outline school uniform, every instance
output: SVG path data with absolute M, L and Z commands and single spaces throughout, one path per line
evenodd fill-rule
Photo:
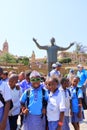
M 16 88 L 16 87 L 13 89 L 10 88 L 10 90 L 12 98 L 13 103 L 13 107 L 9 112 L 9 118 L 10 126 L 10 130 L 16 130 L 17 126 L 17 122 L 18 116 L 20 113 L 20 109 L 21 107 L 20 102 L 20 98 L 22 94 L 22 92 L 21 87 L 18 91 Z M 10 86 L 9 85 L 9 87 L 10 87 Z
M 22 92 L 23 92 L 27 89 L 30 88 L 31 84 L 32 83 L 28 82 L 25 78 L 24 80 L 19 83 L 18 83 L 21 88 L 22 88 Z
M 58 76 L 58 78 L 61 74 L 59 73 L 61 72 L 55 69 L 54 69 L 50 72 L 50 76 Z
M 8 101 L 12 99 L 11 96 L 10 90 L 6 82 L 3 82 L 1 79 L 0 82 L 0 92 L 2 95 L 5 101 Z M 4 113 L 4 106 L 2 102 L 0 100 L 0 123 L 2 121 Z M 4 130 L 10 130 L 9 123 L 8 119 L 7 118 L 7 122 L 6 129 Z
M 70 107 L 70 103 L 71 95 L 69 90 L 67 89 L 63 91 L 65 91 L 65 104 L 66 108 L 64 114 L 64 118 L 63 123 L 62 130 L 70 130 L 69 123 L 69 117 Z
M 23 126 L 22 125 L 22 130 L 45 130 L 45 117 L 42 118 L 42 97 L 43 99 L 42 91 L 42 87 L 40 84 L 39 88 L 34 89 L 32 86 L 30 87 L 29 102 L 28 107 L 27 105 L 29 112 L 27 116 L 24 115 Z M 25 91 L 22 96 L 20 100 L 21 103 L 25 103 L 27 99 L 27 94 L 26 92 L 28 91 Z M 48 97 L 47 90 L 45 94 L 45 99 L 47 100 Z
M 77 71 L 77 75 L 80 79 L 79 84 L 78 82 L 78 87 L 81 88 L 84 84 L 87 79 L 87 71 L 84 69 L 80 70 L 82 71 Z
M 47 110 L 47 117 L 49 130 L 56 130 L 58 126 L 59 116 L 60 116 L 60 112 L 64 112 L 65 110 L 65 95 L 64 91 L 60 86 L 54 93 L 50 92 L 48 101 Z
M 78 106 L 79 102 L 78 99 L 81 98 L 83 98 L 82 90 L 80 89 L 79 88 L 77 93 L 76 91 L 76 87 L 72 87 L 70 88 L 71 96 L 71 102 L 72 110 L 73 114 L 71 118 L 71 122 L 78 122 L 83 120 L 83 116 L 82 118 L 78 118 L 78 115 L 77 115 L 79 111 L 79 104 Z M 83 112 L 83 109 L 82 110 Z

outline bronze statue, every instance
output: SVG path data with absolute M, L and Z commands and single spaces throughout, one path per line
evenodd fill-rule
M 52 37 L 50 41 L 51 42 L 51 46 L 45 45 L 47 46 L 43 46 L 39 45 L 39 44 L 35 38 L 33 38 L 33 40 L 36 44 L 39 49 L 43 49 L 47 51 L 47 55 L 48 67 L 48 73 L 51 69 L 51 65 L 56 62 L 57 62 L 57 52 L 59 51 L 63 51 L 68 49 L 75 44 L 73 43 L 75 42 L 72 43 L 67 47 L 66 48 L 60 47 L 56 45 L 55 44 L 55 38 Z

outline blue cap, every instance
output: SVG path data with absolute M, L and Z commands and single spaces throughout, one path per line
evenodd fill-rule
M 56 63 L 56 67 L 61 67 L 63 65 L 61 63 L 57 62 Z
M 69 72 L 72 73 L 75 71 L 72 69 L 71 68 Z

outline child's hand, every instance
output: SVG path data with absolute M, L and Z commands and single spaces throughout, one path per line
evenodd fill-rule
M 24 107 L 22 109 L 22 113 L 26 115 L 27 115 L 29 111 L 28 112 L 28 108 Z
M 44 108 L 43 110 L 42 108 L 42 112 L 45 116 L 46 112 L 46 109 Z
M 82 116 L 82 112 L 80 112 L 82 111 L 78 112 L 78 118 L 81 118 Z
M 20 90 L 20 86 L 18 85 L 16 85 L 16 90 Z
M 4 121 L 3 120 L 0 124 L 0 130 L 5 130 L 6 126 L 6 122 Z
M 73 112 L 71 110 L 70 113 L 71 117 L 73 114 Z
M 62 127 L 58 127 L 57 130 L 62 130 Z

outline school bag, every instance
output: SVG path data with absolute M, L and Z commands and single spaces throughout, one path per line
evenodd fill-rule
M 86 110 L 87 109 L 87 105 L 85 99 L 85 94 L 83 92 L 82 104 L 84 110 Z M 78 90 L 82 88 L 76 87 L 76 95 L 78 95 Z
M 69 96 L 70 97 L 71 97 L 71 93 L 69 89 L 67 87 L 67 89 Z
M 47 105 L 47 101 L 45 99 L 45 91 L 42 87 L 42 109 L 46 109 Z M 28 108 L 29 103 L 30 93 L 30 88 L 29 88 L 26 93 L 27 95 L 27 99 L 26 104 Z M 43 114 L 42 112 L 41 118 L 43 118 Z
M 1 93 L 0 94 L 0 100 L 3 104 L 5 107 L 5 101 Z M 11 99 L 10 101 L 10 109 L 14 108 L 13 107 L 13 103 Z
M 5 107 L 5 101 L 3 96 L 0 92 L 0 100 Z M 13 108 L 13 103 L 11 99 L 10 101 L 10 109 L 9 110 Z M 0 80 L 0 86 L 2 84 L 2 80 Z

